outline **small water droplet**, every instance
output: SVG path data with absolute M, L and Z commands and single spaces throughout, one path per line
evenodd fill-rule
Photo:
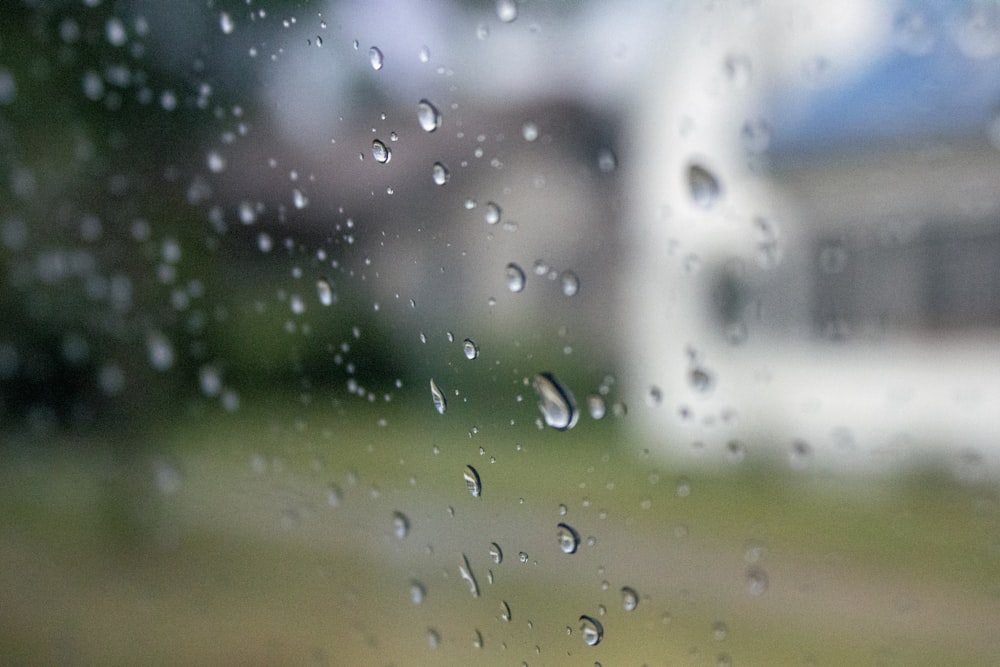
M 442 118 L 441 114 L 438 110 L 431 102 L 426 99 L 421 99 L 418 104 L 417 109 L 417 116 L 420 127 L 426 132 L 433 132 L 441 127 L 442 122 Z
M 444 164 L 440 162 L 435 162 L 432 167 L 432 175 L 433 181 L 436 185 L 441 186 L 445 185 L 450 180 L 450 172 Z
M 734 54 L 728 56 L 725 60 L 724 67 L 726 75 L 734 86 L 738 88 L 743 88 L 751 81 L 752 73 L 752 65 L 750 60 L 746 55 Z
M 613 171 L 617 168 L 617 158 L 614 152 L 608 148 L 602 148 L 598 150 L 597 159 L 597 165 L 599 170 L 603 173 L 609 173 Z
M 729 463 L 734 464 L 739 464 L 745 459 L 746 453 L 746 447 L 742 441 L 734 439 L 729 441 L 726 446 L 726 457 Z
M 710 209 L 716 204 L 721 195 L 721 189 L 718 179 L 709 171 L 700 165 L 692 164 L 688 170 L 688 180 L 691 197 L 695 204 L 704 209 Z
M 505 23 L 513 22 L 518 17 L 518 10 L 515 0 L 496 0 L 496 12 L 499 20 Z
M 334 302 L 334 294 L 332 286 L 328 279 L 324 277 L 317 280 L 317 292 L 320 303 L 324 306 L 331 306 Z
M 376 138 L 372 143 L 372 155 L 375 161 L 382 164 L 388 163 L 391 158 L 391 150 L 386 144 Z
M 579 416 L 575 401 L 571 392 L 560 384 L 551 373 L 540 373 L 534 377 L 532 385 L 539 399 L 538 405 L 545 423 L 556 430 L 564 431 L 572 428 L 577 422 Z
M 689 478 L 683 477 L 678 478 L 675 491 L 677 497 L 689 497 L 691 490 L 691 484 Z
M 512 616 L 509 604 L 505 601 L 501 601 L 500 606 L 500 620 L 507 622 L 511 621 Z
M 479 349 L 476 343 L 467 337 L 463 342 L 463 350 L 465 357 L 469 360 L 474 360 L 478 358 L 479 354 Z
M 432 628 L 428 628 L 427 632 L 427 636 L 428 646 L 432 649 L 437 649 L 440 644 L 441 639 L 440 635 L 436 630 Z
M 220 28 L 223 33 L 228 35 L 232 33 L 234 29 L 234 24 L 232 18 L 228 12 L 220 12 Z
M 589 646 L 595 646 L 599 644 L 603 638 L 603 627 L 601 623 L 592 617 L 587 615 L 581 615 L 579 619 L 582 637 L 585 643 Z
M 377 46 L 372 46 L 369 50 L 369 61 L 373 70 L 377 71 L 382 69 L 384 62 L 384 57 L 382 52 Z
M 638 605 L 639 601 L 639 597 L 636 591 L 633 588 L 625 586 L 621 590 L 623 604 L 624 611 L 633 611 Z
M 529 557 L 527 553 L 523 551 L 520 551 L 518 555 L 519 562 L 525 565 L 528 561 Z
M 489 546 L 489 555 L 491 559 L 494 563 L 498 565 L 502 563 L 503 559 L 503 553 L 501 548 L 496 542 L 492 542 Z
M 410 585 L 410 593 L 411 601 L 414 605 L 418 605 L 422 603 L 426 595 L 426 590 L 422 583 L 415 580 L 411 580 Z
M 485 206 L 484 218 L 487 224 L 494 225 L 500 222 L 502 214 L 502 211 L 499 205 L 489 200 Z
M 599 394 L 592 394 L 587 397 L 587 402 L 588 412 L 591 418 L 595 420 L 602 420 L 606 414 L 606 402 Z
M 662 404 L 663 398 L 663 393 L 661 388 L 653 384 L 649 389 L 647 393 L 647 404 L 651 407 L 658 407 Z
M 481 649 L 483 646 L 483 637 L 480 631 L 476 628 L 473 643 L 474 648 Z
M 418 58 L 421 63 L 425 63 L 429 62 L 431 56 L 429 48 L 426 46 L 422 46 L 419 50 L 418 54 Z
M 560 273 L 560 282 L 562 291 L 565 296 L 573 296 L 577 294 L 580 287 L 580 283 L 579 279 L 574 272 L 567 270 Z
M 769 581 L 767 573 L 761 568 L 757 566 L 748 568 L 746 577 L 748 592 L 754 596 L 759 596 L 764 594 L 767 590 L 769 585 Z
M 802 440 L 795 440 L 792 445 L 789 452 L 789 458 L 790 464 L 793 469 L 800 470 L 807 468 L 810 464 L 812 460 L 812 450 L 809 444 Z
M 728 635 L 728 629 L 726 624 L 722 621 L 718 621 L 713 624 L 712 631 L 713 638 L 717 641 L 722 641 L 726 639 Z
M 399 511 L 395 511 L 393 514 L 393 530 L 394 534 L 397 539 L 404 539 L 409 534 L 410 525 L 408 517 Z
M 506 283 L 509 290 L 514 293 L 518 293 L 524 290 L 526 281 L 524 272 L 518 264 L 514 263 L 509 263 L 505 269 Z
M 432 377 L 430 380 L 430 388 L 433 404 L 438 413 L 444 415 L 447 409 L 447 401 L 444 393 L 435 382 Z
M 482 492 L 482 486 L 480 477 L 476 469 L 472 465 L 467 465 L 463 473 L 463 476 L 470 494 L 474 497 L 480 497 Z
M 699 367 L 695 367 L 689 371 L 689 382 L 692 388 L 699 393 L 703 394 L 709 392 L 712 388 L 714 381 L 710 372 L 703 368 Z
M 459 567 L 459 572 L 462 579 L 469 585 L 470 593 L 473 597 L 479 597 L 479 588 L 467 556 L 462 554 L 463 562 Z
M 537 140 L 539 135 L 539 131 L 537 125 L 532 122 L 525 122 L 522 126 L 522 137 L 529 142 L 533 142 Z
M 562 552 L 566 554 L 572 554 L 576 552 L 579 546 L 580 539 L 577 531 L 566 523 L 559 523 L 557 526 L 557 541 Z

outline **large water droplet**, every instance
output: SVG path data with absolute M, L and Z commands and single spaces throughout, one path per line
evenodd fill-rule
M 716 177 L 704 167 L 693 163 L 688 170 L 688 180 L 691 196 L 695 204 L 705 209 L 710 209 L 716 204 L 721 194 L 721 187 Z
M 330 306 L 334 301 L 334 294 L 332 286 L 328 279 L 324 278 L 320 278 L 317 282 L 317 292 L 320 303 L 325 306 Z
M 463 350 L 465 357 L 469 360 L 475 360 L 479 355 L 479 349 L 476 343 L 467 337 L 463 342 Z
M 450 180 L 450 173 L 447 167 L 442 162 L 435 162 L 432 167 L 432 175 L 433 181 L 436 185 L 441 186 L 445 185 Z
M 382 164 L 388 163 L 391 158 L 391 150 L 386 144 L 376 138 L 372 143 L 372 155 L 375 161 Z
M 459 572 L 461 577 L 469 586 L 471 595 L 474 597 L 479 597 L 479 588 L 471 567 L 467 556 L 462 554 L 463 562 L 459 567 Z
M 566 554 L 572 554 L 576 552 L 579 546 L 580 540 L 579 535 L 575 529 L 565 523 L 559 523 L 557 526 L 557 538 L 559 546 L 562 552 Z
M 410 525 L 408 517 L 399 511 L 395 511 L 393 514 L 393 531 L 396 538 L 401 539 L 405 538 L 409 533 Z
M 526 280 L 524 272 L 518 264 L 514 263 L 509 263 L 505 269 L 506 283 L 509 290 L 514 293 L 522 292 L 525 287 Z
M 443 415 L 447 409 L 447 401 L 444 393 L 435 382 L 432 377 L 430 380 L 430 388 L 433 404 L 438 413 Z
M 589 646 L 595 646 L 599 644 L 603 638 L 603 626 L 599 621 L 588 615 L 582 615 L 579 619 L 581 632 L 584 642 Z
M 565 296 L 573 296 L 578 293 L 580 286 L 579 279 L 574 272 L 567 270 L 560 273 L 560 282 L 562 291 Z
M 379 48 L 373 45 L 369 50 L 369 61 L 373 69 L 377 71 L 382 69 L 384 62 L 384 58 L 383 54 Z
M 497 0 L 496 5 L 496 13 L 501 22 L 508 23 L 513 22 L 518 17 L 518 10 L 515 0 Z
M 474 497 L 480 497 L 482 492 L 482 486 L 480 477 L 476 469 L 472 465 L 467 465 L 463 473 L 463 476 L 470 494 Z
M 501 548 L 496 542 L 492 542 L 489 547 L 489 555 L 492 561 L 496 564 L 501 564 L 503 559 L 503 553 Z
M 639 602 L 639 597 L 636 591 L 633 588 L 625 586 L 621 590 L 623 604 L 624 611 L 633 611 L 637 606 Z
M 539 408 L 546 424 L 554 429 L 564 431 L 572 428 L 577 422 L 579 416 L 575 401 L 571 392 L 560 384 L 551 373 L 540 373 L 534 377 L 532 385 L 539 399 Z
M 441 126 L 442 120 L 442 116 L 436 107 L 426 99 L 422 99 L 418 104 L 417 109 L 417 115 L 418 121 L 422 129 L 427 132 L 433 132 Z
M 484 218 L 487 224 L 494 225 L 500 222 L 502 213 L 500 206 L 494 202 L 490 201 L 485 206 Z

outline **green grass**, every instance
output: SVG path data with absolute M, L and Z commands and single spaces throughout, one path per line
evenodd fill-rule
M 210 413 L 166 425 L 124 459 L 100 443 L 54 442 L 44 449 L 7 445 L 0 484 L 0 661 L 15 662 L 214 664 L 610 664 L 716 664 L 724 653 L 736 664 L 990 664 L 1000 652 L 1000 510 L 993 485 L 962 485 L 934 466 L 901 471 L 891 478 L 851 478 L 814 471 L 793 472 L 773 461 L 718 469 L 685 467 L 649 453 L 615 421 L 585 422 L 569 433 L 535 430 L 526 405 L 521 425 L 482 423 L 474 436 L 458 405 L 446 415 L 407 412 L 406 403 L 257 401 L 248 396 L 237 415 Z M 745 578 L 755 544 L 770 586 L 760 597 L 749 594 Z M 602 619 L 605 635 L 599 647 L 585 647 L 576 621 L 582 613 Z M 554 529 L 561 520 L 577 528 L 583 541 L 577 554 L 559 552 Z M 482 498 L 467 493 L 461 471 L 474 464 L 483 480 Z M 458 572 L 466 555 L 481 593 L 474 599 Z M 410 518 L 410 533 L 402 541 L 393 535 L 392 516 L 398 510 Z M 627 585 L 641 593 L 635 611 L 622 609 L 620 588 Z M 409 600 L 411 580 L 421 581 L 428 594 L 420 606 Z M 491 563 L 487 549 L 494 540 L 505 550 L 502 564 Z M 723 640 L 712 635 L 717 621 L 729 628 Z M 510 605 L 512 620 L 500 620 L 501 601 Z M 681 476 L 690 486 L 688 497 L 676 494 Z M 327 501 L 334 486 L 340 493 L 337 507 Z M 432 649 L 427 634 L 433 629 L 441 643 Z

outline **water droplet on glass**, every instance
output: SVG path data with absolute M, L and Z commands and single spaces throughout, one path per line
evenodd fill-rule
M 706 393 L 711 390 L 714 383 L 712 376 L 706 369 L 699 367 L 695 367 L 689 373 L 689 383 L 694 390 L 700 393 Z
M 549 373 L 540 373 L 534 377 L 532 385 L 539 399 L 539 409 L 546 425 L 558 430 L 564 431 L 572 428 L 577 422 L 579 416 L 574 398 L 571 392 L 565 388 Z
M 713 624 L 712 631 L 713 638 L 717 641 L 721 641 L 725 640 L 728 634 L 728 629 L 725 623 L 720 621 Z
M 430 388 L 433 404 L 438 413 L 443 415 L 447 409 L 447 401 L 444 393 L 435 382 L 432 377 L 430 380 Z
M 480 497 L 482 492 L 482 486 L 480 477 L 476 469 L 472 465 L 467 465 L 463 473 L 463 476 L 470 494 L 474 497 Z
M 320 303 L 324 306 L 330 306 L 334 301 L 334 295 L 331 283 L 325 278 L 320 278 L 317 282 L 317 292 Z
M 560 273 L 560 282 L 562 291 L 565 296 L 573 296 L 578 293 L 580 286 L 579 279 L 574 272 L 567 270 Z
M 802 440 L 795 440 L 792 445 L 789 452 L 789 459 L 791 467 L 795 469 L 800 470 L 807 468 L 810 464 L 812 459 L 812 450 L 809 444 Z
M 445 185 L 450 180 L 450 173 L 447 167 L 442 162 L 435 162 L 432 167 L 432 175 L 433 181 L 436 185 L 441 186 Z
M 459 572 L 462 579 L 469 585 L 470 593 L 473 597 L 479 597 L 479 589 L 467 556 L 463 553 L 463 563 L 459 567 Z
M 589 646 L 595 646 L 599 644 L 603 638 L 603 627 L 600 622 L 588 615 L 582 615 L 579 619 L 581 632 L 584 642 Z
M 763 594 L 767 591 L 769 583 L 768 577 L 765 571 L 759 567 L 755 566 L 748 569 L 746 577 L 748 592 L 754 596 L 759 596 Z
M 621 590 L 624 611 L 633 611 L 637 606 L 639 602 L 639 597 L 636 591 L 630 587 L 623 587 Z
M 562 552 L 566 554 L 572 554 L 576 552 L 578 548 L 580 540 L 579 535 L 575 529 L 565 523 L 559 523 L 557 526 L 557 541 Z
M 663 400 L 663 393 L 661 388 L 653 384 L 649 389 L 647 393 L 647 404 L 651 407 L 657 407 L 661 405 Z
M 442 116 L 436 107 L 426 99 L 422 99 L 418 104 L 417 109 L 417 117 L 421 128 L 427 132 L 433 132 L 441 127 L 442 120 Z
M 905 8 L 895 18 L 893 22 L 894 42 L 899 49 L 908 55 L 917 56 L 926 55 L 932 51 L 937 38 L 934 22 L 925 12 L 915 8 Z
M 492 542 L 489 547 L 489 555 L 494 564 L 501 564 L 503 559 L 503 553 L 501 548 L 496 542 Z
M 509 263 L 505 269 L 506 283 L 509 290 L 514 293 L 522 292 L 525 287 L 526 280 L 524 272 L 518 264 L 514 263 Z
M 479 355 L 479 349 L 476 343 L 470 339 L 466 338 L 463 342 L 463 350 L 465 357 L 469 360 L 475 360 Z
M 771 131 L 769 123 L 764 118 L 753 118 L 748 120 L 743 124 L 740 134 L 741 141 L 745 149 L 750 153 L 759 154 L 765 152 L 770 145 L 771 135 Z
M 704 209 L 710 209 L 716 204 L 721 194 L 721 187 L 715 176 L 705 168 L 697 164 L 689 165 L 688 174 L 688 180 L 691 197 L 695 204 Z
M 428 646 L 432 649 L 437 649 L 440 644 L 441 639 L 439 634 L 436 630 L 432 628 L 428 628 L 427 632 L 427 636 Z
M 429 48 L 426 46 L 422 46 L 419 50 L 418 54 L 418 58 L 421 63 L 425 63 L 429 62 L 431 56 Z
M 727 76 L 732 84 L 736 87 L 740 88 L 744 87 L 750 82 L 752 74 L 752 67 L 750 59 L 743 55 L 731 55 L 726 58 L 724 68 Z
M 397 539 L 403 539 L 408 535 L 410 527 L 409 519 L 402 512 L 397 511 L 393 513 L 393 530 L 394 534 Z
M 410 594 L 411 600 L 414 605 L 418 605 L 422 603 L 426 595 L 426 589 L 421 583 L 413 579 L 410 583 Z
M 537 125 L 532 122 L 527 122 L 522 125 L 522 136 L 526 141 L 531 142 L 536 141 L 539 135 L 539 131 Z
M 505 601 L 501 601 L 500 606 L 500 620 L 507 622 L 511 621 L 511 612 L 509 604 Z
M 592 419 L 597 420 L 603 419 L 606 414 L 606 404 L 604 398 L 597 394 L 590 394 L 587 398 L 588 413 Z
M 391 151 L 388 146 L 376 138 L 372 143 L 372 154 L 375 161 L 382 164 L 388 163 L 391 158 Z
M 518 17 L 518 11 L 515 0 L 497 0 L 496 5 L 496 13 L 501 22 L 508 23 L 513 22 Z
M 738 440 L 730 440 L 726 446 L 726 457 L 729 462 L 733 464 L 741 463 L 745 459 L 746 453 L 746 448 L 742 441 Z
M 519 562 L 525 565 L 528 561 L 529 557 L 527 553 L 523 551 L 520 551 L 518 555 Z
M 384 55 L 378 47 L 372 46 L 369 50 L 369 61 L 373 69 L 377 71 L 382 69 L 384 61 Z
M 234 29 L 234 24 L 232 18 L 228 12 L 220 12 L 220 28 L 223 33 L 228 35 L 232 33 Z
M 602 148 L 598 151 L 597 158 L 597 165 L 599 170 L 603 173 L 609 173 L 613 171 L 617 168 L 617 158 L 614 152 L 608 148 Z
M 500 222 L 502 212 L 500 206 L 490 200 L 485 207 L 484 218 L 487 224 L 494 225 Z

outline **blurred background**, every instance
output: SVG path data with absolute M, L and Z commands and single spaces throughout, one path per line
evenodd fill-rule
M 177 7 L 147 0 L 19 1 L 5 8 L 0 37 L 0 660 L 13 663 L 360 664 L 993 664 L 1000 653 L 1000 509 L 996 487 L 1000 422 L 1000 6 L 993 3 L 644 2 L 219 2 Z

